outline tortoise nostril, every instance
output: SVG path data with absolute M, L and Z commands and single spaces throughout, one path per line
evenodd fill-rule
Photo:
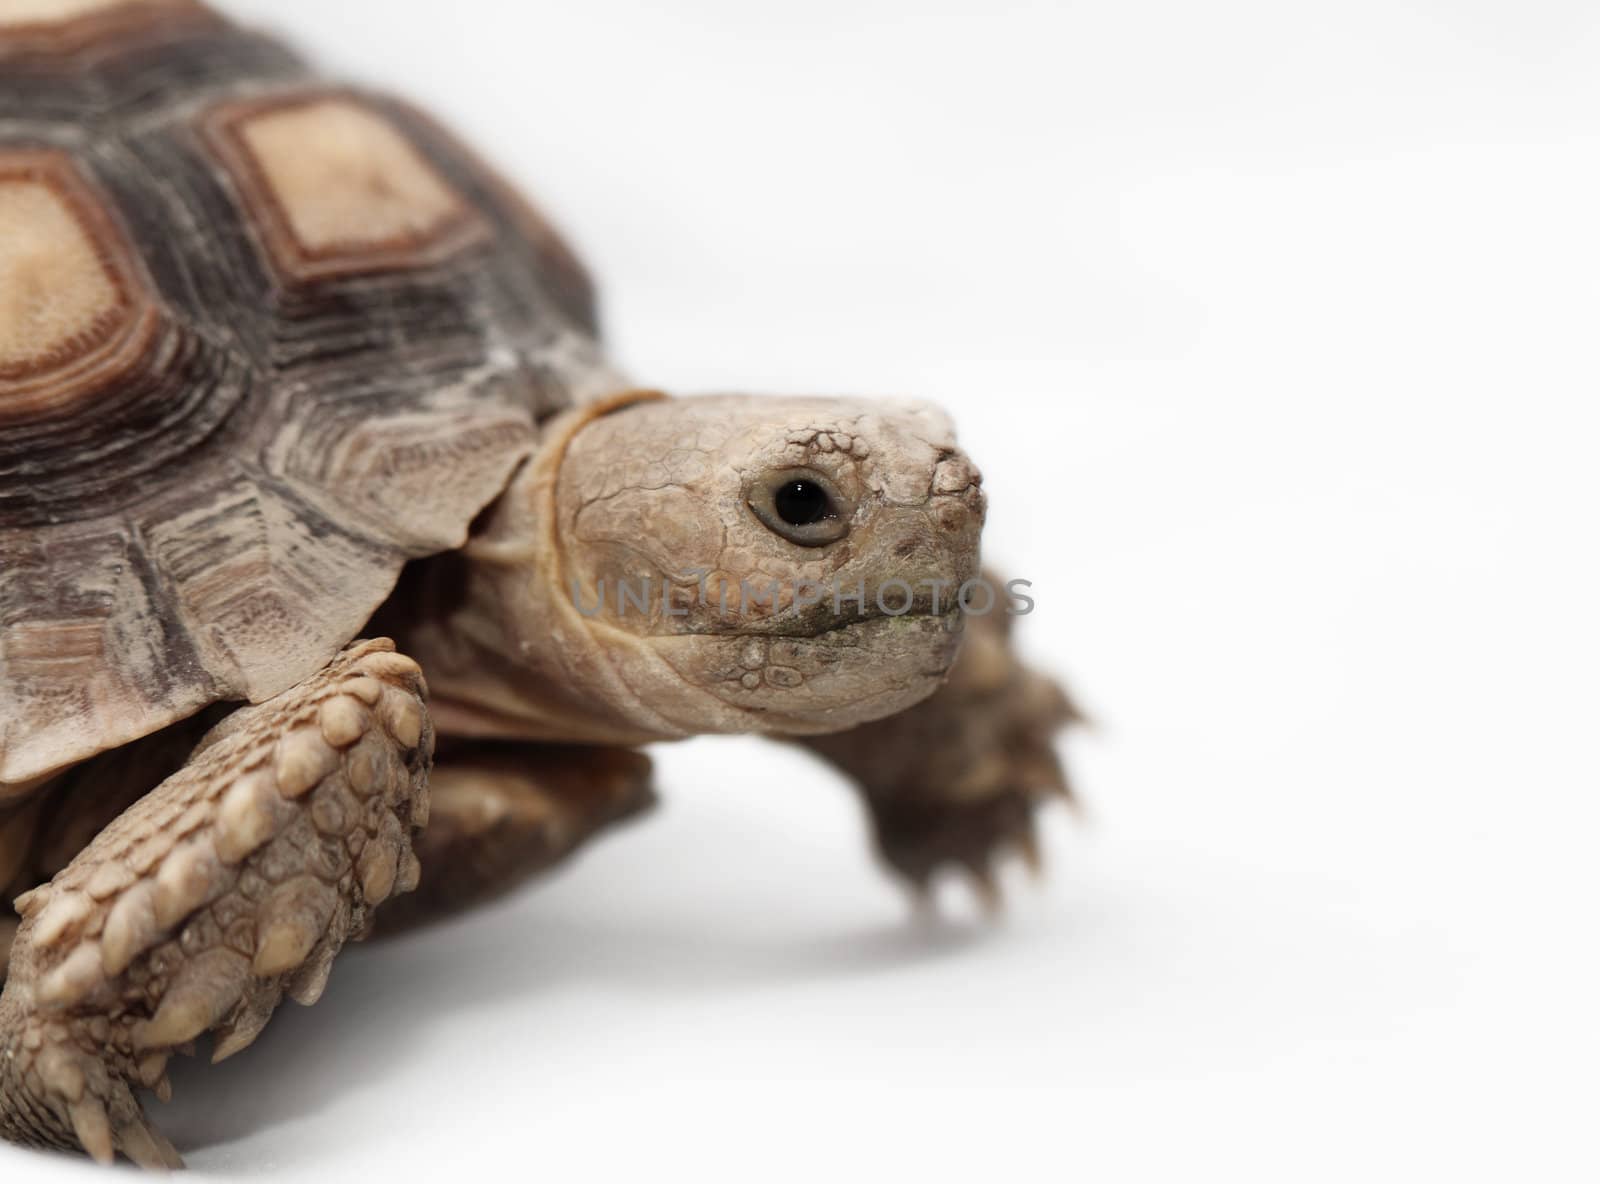
M 970 511 L 981 520 L 986 516 L 987 508 L 987 497 L 978 485 L 974 484 L 963 493 L 962 500 Z
M 954 453 L 941 460 L 935 468 L 931 488 L 935 494 L 953 494 L 960 493 L 969 487 L 981 484 L 981 473 L 964 454 Z
M 902 539 L 894 548 L 895 555 L 899 558 L 910 558 L 917 550 L 919 545 L 917 539 L 909 536 Z

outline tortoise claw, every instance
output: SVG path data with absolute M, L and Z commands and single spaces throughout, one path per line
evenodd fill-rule
M 123 1125 L 117 1132 L 118 1145 L 125 1156 L 136 1165 L 147 1170 L 181 1170 L 185 1166 L 181 1157 L 171 1143 L 152 1126 L 140 1119 Z
M 971 857 L 963 861 L 965 876 L 985 917 L 991 920 L 998 919 L 1004 912 L 1005 901 L 994 866 L 986 854 Z
M 97 1162 L 107 1166 L 115 1160 L 115 1144 L 112 1128 L 104 1104 L 93 1095 L 83 1097 L 68 1106 L 68 1114 L 73 1130 L 85 1152 Z

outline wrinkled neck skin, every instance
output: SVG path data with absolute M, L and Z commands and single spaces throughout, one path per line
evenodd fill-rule
M 570 595 L 557 536 L 556 484 L 569 441 L 589 422 L 637 403 L 666 397 L 656 392 L 634 391 L 599 400 L 559 416 L 547 428 L 538 453 L 518 473 L 460 553 L 428 562 L 402 645 L 425 668 L 435 726 L 443 733 L 471 737 L 627 745 L 680 738 L 703 731 L 748 731 L 748 715 L 691 684 L 634 635 L 580 614 Z M 684 708 L 670 714 L 648 705 L 676 702 Z
M 423 665 L 432 688 L 435 723 L 445 734 L 629 745 L 708 732 L 798 735 L 836 731 L 903 710 L 935 691 L 956 660 L 968 582 L 976 583 L 985 502 L 978 470 L 958 447 L 948 417 L 924 404 L 835 398 L 710 395 L 672 401 L 655 392 L 627 392 L 572 409 L 545 426 L 538 450 L 479 521 L 463 549 L 418 565 L 381 623 Z M 660 590 L 631 614 L 621 601 L 623 586 Z

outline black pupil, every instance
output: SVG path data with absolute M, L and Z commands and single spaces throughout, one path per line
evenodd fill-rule
M 776 490 L 774 497 L 775 510 L 785 523 L 797 526 L 815 523 L 830 515 L 831 505 L 827 492 L 817 483 L 806 480 L 793 480 L 785 483 Z

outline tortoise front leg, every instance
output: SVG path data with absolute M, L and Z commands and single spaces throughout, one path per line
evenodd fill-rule
M 654 802 L 649 758 L 634 750 L 599 746 L 533 744 L 518 742 L 472 742 L 441 747 L 430 781 L 430 824 L 415 842 L 423 870 L 417 891 L 383 910 L 377 925 L 381 934 L 396 932 L 496 898 L 552 867 L 610 824 L 648 809 Z
M 873 825 L 877 847 L 890 866 L 922 895 L 938 869 L 948 866 L 966 870 L 987 906 L 999 903 L 992 860 L 1011 848 L 1036 865 L 1035 812 L 1049 799 L 1071 800 L 1068 785 L 1053 744 L 1056 732 L 1079 717 L 1061 687 L 1024 663 L 1012 645 L 1008 618 L 998 613 L 968 618 L 964 643 L 948 681 L 933 695 L 905 712 L 843 732 L 806 738 L 802 742 L 858 782 Z
M 18 898 L 21 920 L 0 1005 L 0 1135 L 36 1147 L 81 1148 L 102 1162 L 119 1152 L 143 1166 L 179 1166 L 176 1152 L 147 1122 L 134 1092 L 142 1086 L 165 1096 L 167 1059 L 207 1031 L 215 1032 L 214 1062 L 250 1045 L 285 994 L 305 1005 L 321 996 L 333 960 L 347 939 L 361 936 L 376 905 L 415 886 L 419 872 L 411 847 L 413 831 L 426 823 L 428 774 L 433 740 L 417 665 L 380 640 L 353 645 L 316 676 L 265 704 L 240 709 L 217 727 L 183 767 L 113 821 L 49 883 Z

